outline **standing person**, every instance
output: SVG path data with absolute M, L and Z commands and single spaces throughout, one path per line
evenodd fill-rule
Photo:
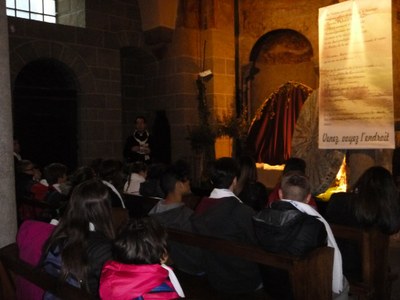
M 370 228 L 375 227 L 385 234 L 394 234 L 400 230 L 400 210 L 399 193 L 394 180 L 392 176 L 388 170 L 379 166 L 375 166 L 366 170 L 357 181 L 353 187 L 351 192 L 346 193 L 342 192 L 333 194 L 329 202 L 326 213 L 326 219 L 331 223 L 360 228 Z M 357 246 L 349 241 L 338 240 L 338 244 L 343 256 L 343 265 L 344 273 L 349 279 L 360 280 L 362 271 L 360 250 Z
M 142 161 L 148 164 L 150 163 L 151 147 L 151 137 L 147 129 L 147 125 L 146 120 L 143 116 L 138 116 L 135 120 L 135 129 L 132 135 L 129 136 L 126 141 L 123 154 L 126 163 L 130 163 L 138 161 Z
M 176 277 L 171 268 L 165 265 L 168 258 L 167 245 L 167 235 L 166 231 L 156 220 L 149 217 L 139 219 L 132 219 L 123 227 L 114 242 L 113 248 L 114 260 L 106 262 L 102 271 L 100 282 L 100 298 L 105 299 L 176 299 L 184 296 L 182 289 Z
M 341 255 L 329 225 L 317 211 L 307 204 L 311 199 L 309 179 L 301 172 L 297 171 L 287 172 L 282 178 L 279 194 L 280 200 L 272 202 L 271 206 L 264 209 L 254 217 L 255 231 L 260 244 L 264 248 L 268 251 L 301 256 L 318 247 L 327 245 L 334 248 L 333 282 L 332 283 L 333 299 L 347 299 L 348 285 L 342 274 L 342 264 Z M 270 267 L 263 267 L 264 287 L 266 291 L 275 299 L 293 299 L 292 291 L 290 288 L 289 278 L 287 272 Z
M 234 159 L 227 157 L 223 157 L 213 162 L 210 171 L 210 178 L 214 188 L 208 198 L 203 198 L 197 207 L 192 218 L 192 223 L 194 232 L 223 239 L 240 242 L 252 245 L 258 244 L 257 243 L 251 218 L 256 214 L 252 208 L 244 204 L 233 192 L 236 185 L 239 174 L 239 167 Z M 261 277 L 259 271 L 258 265 L 238 258 L 229 257 L 216 253 L 205 251 L 204 256 L 205 261 L 204 266 L 209 283 L 217 290 L 225 294 L 251 294 L 262 287 Z
M 112 220 L 111 204 L 108 198 L 108 188 L 99 180 L 93 179 L 84 182 L 75 187 L 67 206 L 66 210 L 44 247 L 44 258 L 42 264 L 45 271 L 54 276 L 75 286 L 85 289 L 98 298 L 99 279 L 104 262 L 111 259 L 112 254 L 111 249 L 114 232 Z M 44 299 L 54 299 L 54 296 L 47 292 Z

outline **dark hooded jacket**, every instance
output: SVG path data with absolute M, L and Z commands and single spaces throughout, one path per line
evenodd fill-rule
M 272 203 L 270 208 L 266 208 L 257 214 L 254 218 L 255 233 L 260 244 L 266 250 L 271 252 L 295 255 L 301 256 L 318 247 L 326 245 L 327 241 L 327 234 L 324 224 L 315 217 L 305 214 L 294 207 L 291 203 L 283 201 L 278 201 Z M 263 266 L 262 270 L 264 282 L 264 287 L 269 294 L 275 298 L 280 299 L 292 299 L 292 293 L 290 287 L 289 278 L 287 272 L 273 268 Z
M 194 231 L 204 235 L 217 237 L 223 239 L 240 242 L 248 244 L 256 244 L 252 219 L 255 213 L 250 207 L 242 203 L 236 197 L 226 197 L 221 199 L 204 198 L 198 206 L 192 218 L 192 222 Z M 204 251 L 204 265 L 208 280 L 213 287 L 219 291 L 230 294 L 249 293 L 254 291 L 261 286 L 261 278 L 257 264 L 233 257 L 229 257 L 210 251 Z
M 149 213 L 149 215 L 158 220 L 164 227 L 176 229 L 184 231 L 192 232 L 193 230 L 190 218 L 193 214 L 193 210 L 189 208 L 183 203 L 178 203 L 166 205 L 164 204 L 164 200 L 162 200 L 153 207 Z M 169 240 L 169 255 L 171 258 L 175 268 L 190 274 L 194 274 L 196 275 L 204 272 L 202 260 L 203 258 L 202 253 L 199 248 L 189 246 Z

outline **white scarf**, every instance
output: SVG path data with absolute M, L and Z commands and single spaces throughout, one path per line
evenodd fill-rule
M 209 197 L 209 198 L 218 199 L 222 198 L 233 197 L 237 199 L 241 204 L 242 202 L 231 190 L 227 189 L 222 189 L 214 188 Z
M 149 132 L 146 130 L 142 131 L 146 133 L 147 137 L 144 141 L 141 140 L 136 137 L 137 130 L 135 130 L 133 134 L 133 138 L 139 143 L 139 147 L 148 147 L 148 143 L 147 143 L 149 136 Z M 138 153 L 143 154 L 144 154 L 145 158 L 145 160 L 149 160 L 150 158 L 150 156 L 149 155 L 144 153 L 140 150 L 139 149 Z
M 110 183 L 104 180 L 101 181 L 112 190 L 119 198 L 121 202 L 123 208 L 125 208 L 125 205 L 123 200 L 120 194 L 116 188 Z
M 182 288 L 175 274 L 171 268 L 164 264 L 161 264 L 162 267 L 168 271 L 170 280 L 175 290 L 181 298 L 184 298 L 185 296 Z
M 280 199 L 290 203 L 300 211 L 309 215 L 317 217 L 325 226 L 327 232 L 328 238 L 328 246 L 334 248 L 333 274 L 332 289 L 333 292 L 339 294 L 343 289 L 343 280 L 342 263 L 342 259 L 341 254 L 334 237 L 331 229 L 329 225 L 325 219 L 313 208 L 309 205 L 305 203 L 284 199 Z

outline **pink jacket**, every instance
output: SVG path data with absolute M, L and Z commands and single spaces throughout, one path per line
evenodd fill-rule
M 161 299 L 165 300 L 172 299 L 178 299 L 179 295 L 175 291 L 168 277 L 168 271 L 158 264 L 146 265 L 140 265 L 124 264 L 114 261 L 107 261 L 103 267 L 103 268 L 100 280 L 100 290 L 99 290 L 101 299 L 111 299 L 115 300 L 134 299 L 142 296 L 144 300 L 153 299 Z M 162 285 L 164 285 L 169 291 L 151 291 L 156 288 Z
M 50 236 L 53 231 L 55 226 L 48 223 L 31 220 L 24 221 L 18 231 L 16 240 L 19 250 L 19 258 L 36 267 L 42 255 L 42 249 L 44 244 Z M 16 282 L 17 299 L 32 300 L 41 300 L 43 295 L 44 291 L 36 286 L 25 280 L 23 278 L 17 277 Z

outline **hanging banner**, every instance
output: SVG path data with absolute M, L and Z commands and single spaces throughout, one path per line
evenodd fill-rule
M 319 107 L 319 149 L 369 149 L 394 148 L 393 78 L 392 73 L 392 31 L 391 0 L 352 0 L 319 9 L 319 64 L 320 68 Z

